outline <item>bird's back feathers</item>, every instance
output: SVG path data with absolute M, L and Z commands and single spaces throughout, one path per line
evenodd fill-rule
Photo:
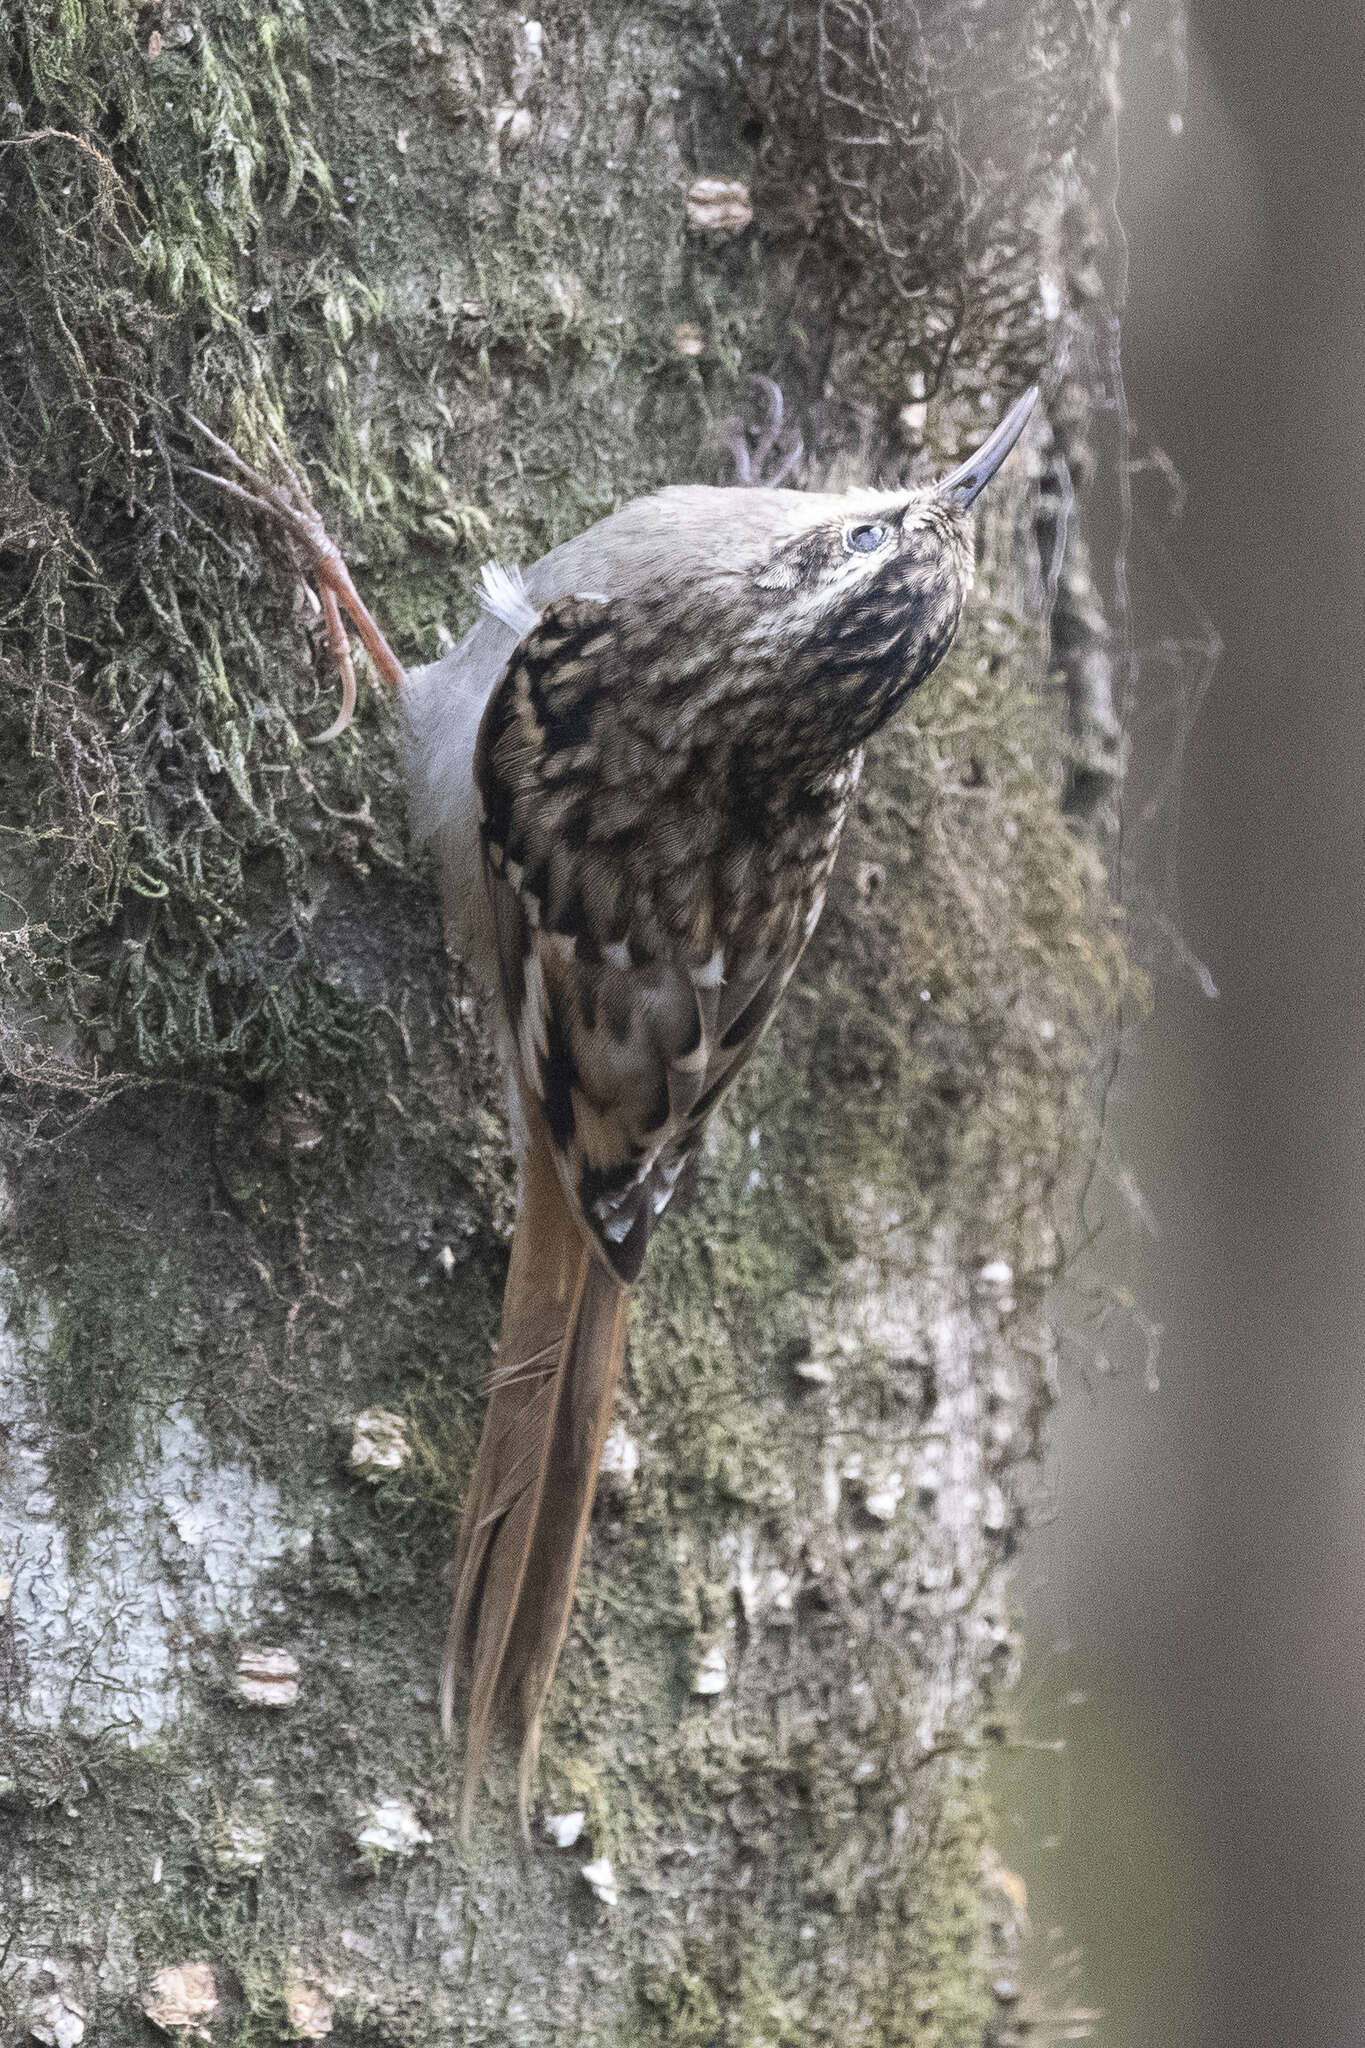
M 574 1212 L 619 1280 L 635 1280 L 649 1239 L 715 1104 L 753 1049 L 814 927 L 857 766 L 829 778 L 822 798 L 791 809 L 763 840 L 730 807 L 733 777 L 714 775 L 681 796 L 668 786 L 668 761 L 629 703 L 634 651 L 609 601 L 569 597 L 547 604 L 538 627 L 517 646 L 483 716 L 474 762 L 498 977 L 497 991 L 524 1099 L 538 1109 Z

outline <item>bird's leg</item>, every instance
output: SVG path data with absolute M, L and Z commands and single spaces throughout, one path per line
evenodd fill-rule
M 191 467 L 191 472 L 281 523 L 289 537 L 302 548 L 317 586 L 328 643 L 343 680 L 343 699 L 338 718 L 318 739 L 334 739 L 349 723 L 356 703 L 356 678 L 342 613 L 349 617 L 377 670 L 392 689 L 402 688 L 406 673 L 378 625 L 360 597 L 342 555 L 330 537 L 304 483 L 272 439 L 267 443 L 286 480 L 282 486 L 252 467 L 234 449 L 191 413 L 190 421 L 244 482 L 214 472 Z
M 765 401 L 766 417 L 755 432 L 741 414 L 732 414 L 722 423 L 721 436 L 734 461 L 737 484 L 747 487 L 778 488 L 791 477 L 805 452 L 799 429 L 785 421 L 785 409 L 781 389 L 773 379 L 755 374 L 748 380 L 760 388 Z

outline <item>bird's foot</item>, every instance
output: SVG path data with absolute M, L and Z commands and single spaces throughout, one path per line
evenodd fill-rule
M 720 437 L 734 459 L 736 483 L 745 487 L 778 488 L 792 476 L 803 457 L 804 449 L 800 430 L 786 419 L 782 391 L 774 379 L 754 374 L 747 380 L 759 389 L 763 402 L 763 418 L 755 424 L 739 413 L 732 414 L 720 425 Z
M 253 467 L 194 414 L 187 415 L 191 423 L 236 473 L 236 478 L 192 467 L 190 473 L 207 480 L 244 503 L 278 521 L 303 552 L 316 585 L 329 647 L 343 679 L 342 705 L 336 720 L 318 739 L 331 740 L 348 726 L 355 708 L 357 688 L 349 641 L 342 619 L 343 613 L 352 620 L 360 639 L 382 677 L 395 690 L 403 686 L 405 671 L 359 594 L 340 551 L 329 536 L 306 485 L 273 440 L 266 442 L 286 481 L 280 484 Z

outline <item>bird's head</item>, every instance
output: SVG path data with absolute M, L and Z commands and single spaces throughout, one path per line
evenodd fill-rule
M 765 643 L 780 650 L 793 686 L 790 708 L 798 723 L 828 724 L 848 746 L 867 740 L 935 669 L 951 644 L 973 575 L 971 507 L 1018 440 L 1037 402 L 1033 388 L 1014 405 L 975 454 L 933 485 L 895 492 L 856 490 L 841 494 L 774 493 L 785 499 L 762 555 L 750 574 L 759 609 L 745 638 L 758 650 Z
M 1037 402 L 1034 389 L 1014 404 L 976 453 L 934 484 L 907 490 L 824 493 L 777 489 L 681 487 L 635 502 L 552 556 L 531 575 L 534 593 L 590 588 L 615 601 L 637 655 L 634 686 L 652 696 L 671 744 L 683 748 L 729 740 L 773 756 L 782 747 L 792 768 L 832 766 L 871 736 L 939 663 L 951 643 L 972 577 L 971 507 L 1018 440 Z
M 726 752 L 746 760 L 775 790 L 831 772 L 883 725 L 938 664 L 951 643 L 972 575 L 971 507 L 1021 435 L 1037 400 L 1031 389 L 1009 411 L 973 456 L 934 484 L 901 491 L 806 492 L 783 489 L 675 487 L 633 502 L 546 556 L 529 571 L 525 586 L 535 606 L 568 595 L 596 597 L 611 606 L 616 658 L 632 707 L 630 727 L 653 733 L 658 754 L 675 761 Z M 590 695 L 611 724 L 620 700 L 594 675 Z M 649 705 L 648 728 L 632 708 Z

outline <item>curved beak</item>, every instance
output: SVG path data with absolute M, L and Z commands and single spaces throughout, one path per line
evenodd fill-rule
M 938 483 L 937 492 L 958 507 L 969 507 L 996 473 L 1020 437 L 1036 405 L 1039 394 L 1037 386 L 1032 386 L 1020 397 L 975 454 Z

